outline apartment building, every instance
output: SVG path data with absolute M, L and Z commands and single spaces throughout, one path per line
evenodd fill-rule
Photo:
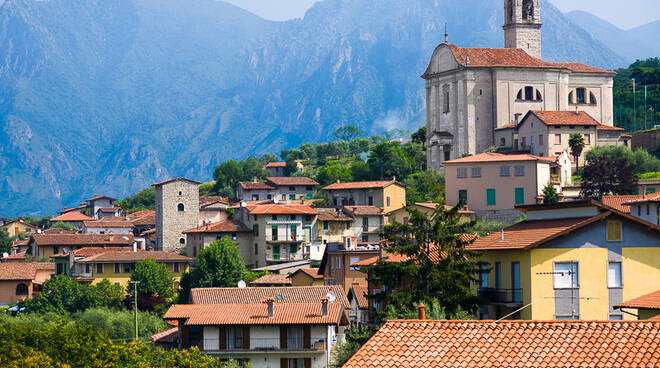
M 315 181 L 306 177 L 267 177 L 265 182 L 259 182 L 255 180 L 251 182 L 240 182 L 237 191 L 237 196 L 238 200 L 243 201 L 276 200 L 281 201 L 307 199 L 313 199 L 316 188 L 319 184 Z
M 406 189 L 404 185 L 398 182 L 394 179 L 387 181 L 374 181 L 352 182 L 343 183 L 338 182 L 327 186 L 321 189 L 326 191 L 330 196 L 335 206 L 371 206 L 378 207 L 387 212 L 406 206 Z

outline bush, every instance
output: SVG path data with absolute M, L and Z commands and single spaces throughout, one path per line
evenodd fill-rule
M 119 311 L 106 308 L 93 308 L 71 315 L 72 320 L 80 323 L 87 324 L 93 327 L 95 331 L 105 333 L 113 340 L 129 340 L 134 338 L 135 332 L 135 316 L 134 311 L 123 310 Z M 148 312 L 138 312 L 138 331 L 140 340 L 149 340 L 151 335 L 164 330 L 169 327 L 158 315 Z

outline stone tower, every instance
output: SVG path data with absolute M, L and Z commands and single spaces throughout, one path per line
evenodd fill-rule
M 530 55 L 541 59 L 541 37 L 540 0 L 504 0 L 505 21 L 503 27 L 505 34 L 505 48 L 518 48 L 525 51 Z
M 183 178 L 177 178 L 154 184 L 155 190 L 156 214 L 156 249 L 178 253 L 181 250 L 186 248 L 186 238 L 181 232 L 197 227 L 199 219 L 199 185 L 202 183 Z

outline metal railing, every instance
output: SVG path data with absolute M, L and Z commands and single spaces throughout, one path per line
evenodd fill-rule
M 303 338 L 288 337 L 286 343 L 286 348 L 281 348 L 281 342 L 280 338 L 250 338 L 249 342 L 249 346 L 243 346 L 242 341 L 225 341 L 226 347 L 220 348 L 220 339 L 216 338 L 205 338 L 202 343 L 202 350 L 207 352 L 218 351 L 254 351 L 275 350 L 298 351 L 322 351 L 326 350 L 326 339 L 320 339 L 312 338 L 307 348 Z
M 484 299 L 487 303 L 492 304 L 522 304 L 523 289 L 513 289 L 491 288 L 479 288 L 478 292 L 478 296 Z

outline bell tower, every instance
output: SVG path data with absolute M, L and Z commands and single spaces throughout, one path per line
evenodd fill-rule
M 505 48 L 518 48 L 524 50 L 530 55 L 541 59 L 541 37 L 540 0 L 504 0 L 504 18 Z

